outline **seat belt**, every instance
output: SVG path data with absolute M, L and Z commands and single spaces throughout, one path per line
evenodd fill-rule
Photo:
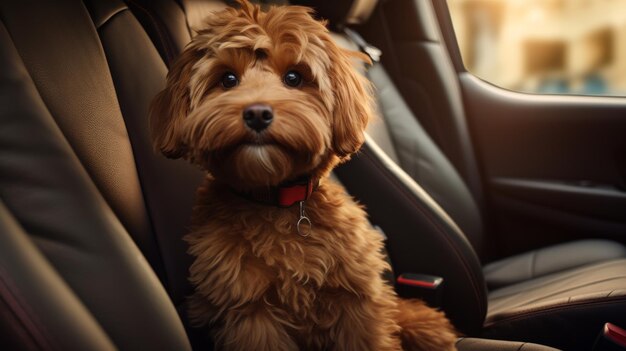
M 349 28 L 345 27 L 344 29 L 344 33 L 358 46 L 359 50 L 370 57 L 372 63 L 379 63 L 382 55 L 382 51 L 381 50 L 365 41 L 362 36 L 355 31 Z
M 418 274 L 410 272 L 401 272 L 396 276 L 393 270 L 384 272 L 384 278 L 389 284 L 393 286 L 400 297 L 407 298 L 418 298 L 424 301 L 431 307 L 440 307 L 442 303 L 443 288 L 444 278 L 426 274 Z M 349 39 L 358 47 L 360 51 L 368 56 L 372 62 L 372 65 L 379 64 L 382 54 L 381 50 L 370 44 L 354 30 L 346 27 L 343 31 Z M 385 257 L 390 267 L 393 267 L 387 251 L 383 248 Z M 373 226 L 386 238 L 387 238 L 383 231 L 379 226 Z M 366 68 L 364 73 L 367 78 L 371 80 L 368 74 L 368 70 Z

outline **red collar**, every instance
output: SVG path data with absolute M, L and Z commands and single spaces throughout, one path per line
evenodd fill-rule
M 285 208 L 293 206 L 293 205 L 308 199 L 312 192 L 316 190 L 319 184 L 319 179 L 304 176 L 291 181 L 284 182 L 276 186 L 266 187 L 243 192 L 232 190 L 238 195 L 254 202 Z

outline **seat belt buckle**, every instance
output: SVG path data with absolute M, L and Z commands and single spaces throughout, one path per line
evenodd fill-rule
M 605 323 L 602 330 L 597 339 L 592 350 L 595 351 L 622 351 L 626 350 L 626 330 L 623 329 L 611 323 Z
M 398 276 L 396 280 L 396 290 L 399 296 L 405 298 L 417 298 L 422 300 L 432 307 L 441 307 L 441 303 L 444 279 L 441 277 L 425 274 L 403 273 Z

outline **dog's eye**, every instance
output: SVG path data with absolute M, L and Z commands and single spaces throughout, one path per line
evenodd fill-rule
M 238 85 L 239 81 L 237 77 L 234 73 L 230 72 L 228 72 L 223 75 L 221 80 L 221 84 L 224 88 L 229 89 L 234 87 Z
M 283 79 L 285 84 L 288 86 L 293 87 L 298 87 L 300 86 L 302 82 L 302 78 L 301 74 L 296 71 L 290 71 L 285 74 L 285 75 Z

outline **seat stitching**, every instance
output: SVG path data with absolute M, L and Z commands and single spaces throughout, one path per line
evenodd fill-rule
M 473 288 L 473 291 L 482 313 L 486 313 L 486 307 L 482 299 L 480 299 L 480 294 L 477 286 L 476 285 L 476 280 L 468 266 L 468 264 L 463 256 L 459 253 L 456 245 L 450 240 L 445 232 L 429 212 L 425 210 L 422 205 L 414 199 L 414 195 L 408 192 L 402 184 L 394 177 L 388 176 L 388 171 L 379 163 L 380 161 L 375 157 L 367 152 L 363 152 L 363 155 L 369 158 L 376 167 L 380 170 L 382 174 L 392 182 L 409 201 L 410 204 L 426 216 L 429 221 L 445 240 L 444 241 L 452 248 L 454 253 L 462 264 L 463 268 L 470 279 L 470 283 Z
M 533 251 L 531 255 L 530 266 L 530 275 L 531 279 L 535 277 L 535 270 L 537 255 L 537 251 Z
M 559 294 L 567 291 L 589 286 L 596 284 L 605 282 L 618 279 L 626 278 L 626 276 L 617 276 L 619 277 L 614 277 L 587 283 L 576 286 L 564 288 L 544 296 L 527 301 L 517 307 L 520 307 L 534 303 L 542 300 Z
M 510 322 L 515 320 L 529 318 L 535 315 L 548 314 L 561 310 L 573 310 L 580 309 L 588 307 L 595 305 L 600 305 L 613 304 L 617 299 L 613 299 L 609 301 L 593 302 L 586 302 L 580 305 L 563 304 L 558 306 L 554 308 L 545 309 L 541 310 L 535 310 L 523 311 L 516 314 L 493 321 L 485 323 L 485 327 L 487 328 L 502 322 Z
M 494 300 L 498 300 L 517 295 L 528 291 L 535 290 L 546 285 L 551 284 L 557 283 L 570 278 L 574 276 L 582 274 L 591 269 L 604 268 L 604 266 L 611 265 L 623 260 L 625 260 L 622 258 L 614 260 L 608 261 L 601 264 L 594 264 L 591 266 L 584 269 L 579 268 L 573 269 L 575 272 L 569 271 L 571 272 L 559 273 L 561 277 L 554 277 L 553 279 L 547 280 L 538 285 L 532 286 L 519 291 L 515 291 L 510 293 L 498 296 L 493 298 Z M 557 274 L 556 272 L 552 274 Z
M 11 309 L 14 314 L 21 323 L 24 329 L 29 332 L 35 342 L 44 350 L 55 350 L 60 349 L 52 339 L 53 337 L 46 327 L 32 310 L 24 298 L 22 298 L 17 287 L 13 285 L 8 274 L 0 266 L 0 296 L 7 304 Z
M 616 302 L 626 302 L 625 296 L 619 296 L 621 297 L 598 299 L 599 300 L 584 301 L 567 304 L 568 303 L 561 304 L 540 309 L 534 309 L 518 312 L 506 317 L 485 323 L 485 328 L 488 328 L 503 322 L 509 322 L 517 320 L 530 318 L 538 315 L 547 314 L 562 310 L 576 310 L 598 305 L 604 305 L 613 304 Z

